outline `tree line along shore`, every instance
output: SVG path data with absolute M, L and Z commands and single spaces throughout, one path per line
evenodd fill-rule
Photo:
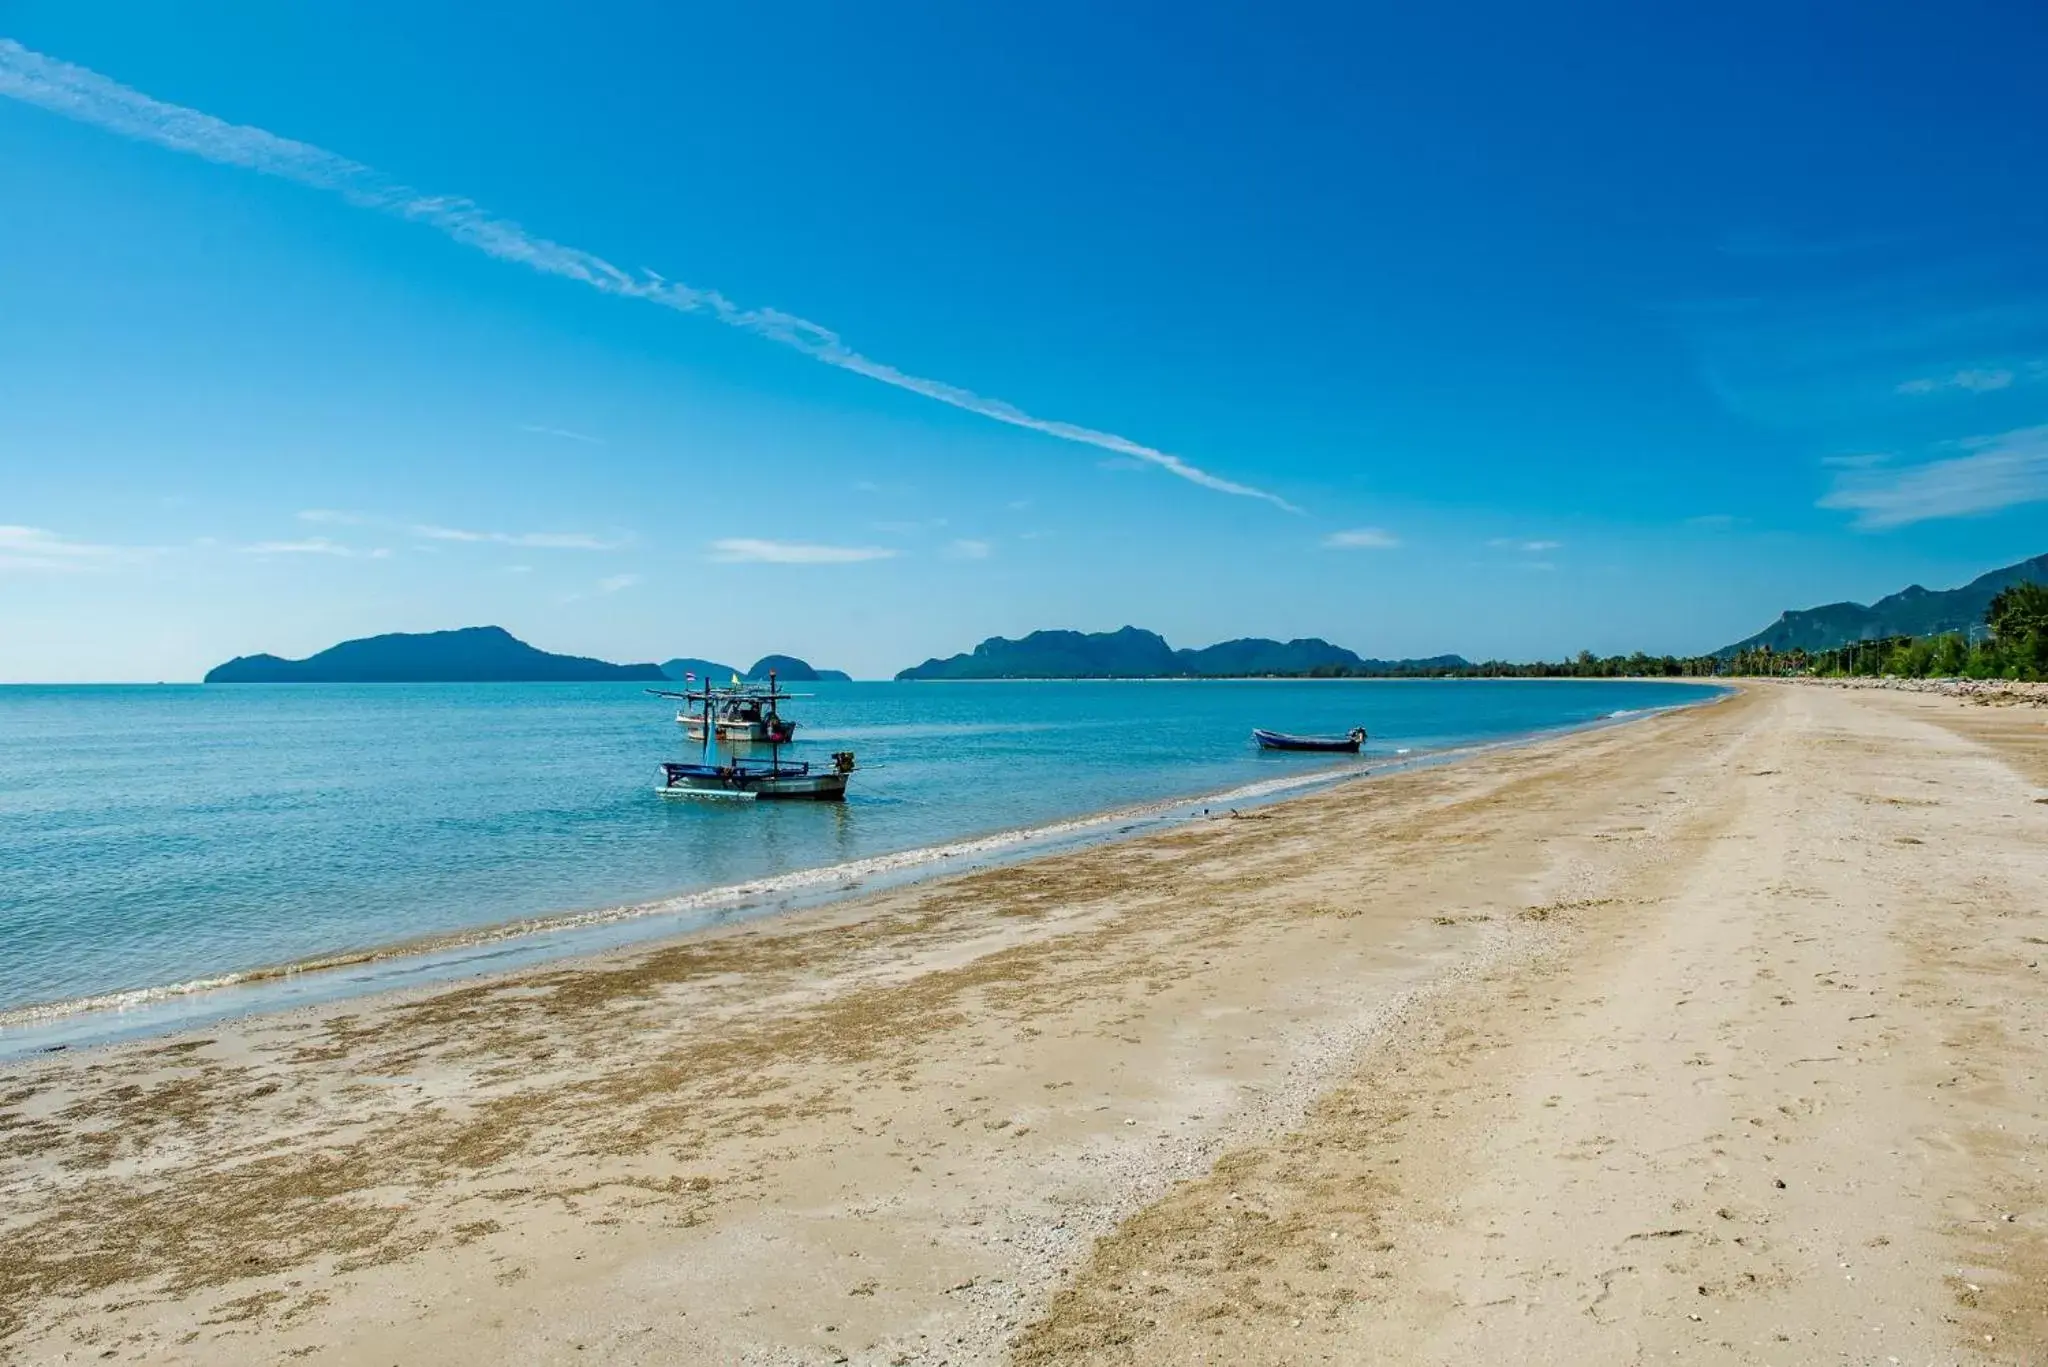
M 1494 677 L 1519 678 L 1584 677 L 1847 677 L 1946 678 L 2040 682 L 2048 679 L 2048 585 L 2028 581 L 2000 591 L 1987 608 L 1981 628 L 1923 636 L 1899 635 L 1852 641 L 1830 648 L 1777 650 L 1766 644 L 1698 656 L 1651 656 L 1644 653 L 1598 657 L 1584 650 L 1571 660 L 1552 662 L 1493 661 L 1386 671 L 1365 671 L 1334 666 L 1309 671 L 1307 677 Z

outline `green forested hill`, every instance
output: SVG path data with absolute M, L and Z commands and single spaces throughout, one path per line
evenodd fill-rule
M 1798 649 L 1818 652 L 1854 642 L 1903 636 L 1924 637 L 1953 632 L 1983 635 L 1985 613 L 1992 598 L 2002 589 L 2019 582 L 2048 582 L 2048 553 L 1985 574 L 1960 588 L 1936 591 L 1915 585 L 1867 605 L 1847 601 L 1803 610 L 1788 610 L 1768 628 L 1715 653 L 1727 657 L 1764 645 L 1777 652 Z

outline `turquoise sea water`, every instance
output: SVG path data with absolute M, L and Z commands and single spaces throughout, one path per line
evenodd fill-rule
M 197 980 L 538 917 L 641 903 L 890 855 L 1098 812 L 1358 767 L 1355 759 L 1257 752 L 1250 727 L 1336 733 L 1360 723 L 1372 731 L 1365 764 L 1702 699 L 1699 687 L 1660 683 L 1348 682 L 821 684 L 790 711 L 801 720 L 799 758 L 854 748 L 862 765 L 846 805 L 682 802 L 656 796 L 657 761 L 692 755 L 668 704 L 628 685 L 0 687 L 0 1034 L 56 1013 L 30 1008 L 124 995 L 129 1009 Z M 645 919 L 648 934 L 705 911 L 686 901 Z M 376 986 L 402 969 L 355 977 Z

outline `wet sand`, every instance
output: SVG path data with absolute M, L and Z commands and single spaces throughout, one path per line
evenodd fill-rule
M 2038 1361 L 2048 1326 L 2048 713 L 1910 694 L 1761 686 L 1721 704 L 1351 786 L 1126 842 L 906 887 L 723 933 L 436 991 L 349 1003 L 0 1069 L 0 1355 L 23 1361 L 884 1362 Z

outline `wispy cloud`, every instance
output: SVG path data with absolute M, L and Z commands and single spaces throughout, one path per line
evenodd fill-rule
M 1930 247 L 1908 268 L 1847 260 L 1826 272 L 1756 270 L 1758 288 L 1751 296 L 1670 308 L 1673 323 L 1696 351 L 1702 380 L 1730 411 L 1752 422 L 1829 439 L 1839 434 L 1871 432 L 1899 419 L 1902 394 L 1933 407 L 1936 394 L 1959 400 L 2028 379 L 2048 326 L 2048 295 L 2035 272 L 1981 256 L 1945 254 Z
M 2014 371 L 2002 368 L 1961 369 L 1947 376 L 1918 378 L 1903 382 L 1896 386 L 1896 392 L 1908 395 L 1926 395 L 1948 390 L 1957 390 L 1972 393 L 1986 393 L 2008 388 L 2014 383 L 2016 376 Z
M 580 433 L 570 430 L 541 425 L 519 424 L 516 429 L 527 433 L 548 436 L 584 444 L 601 446 L 609 444 L 604 438 Z
M 256 555 L 314 555 L 341 558 L 363 558 L 380 559 L 389 558 L 393 553 L 387 548 L 360 548 L 337 542 L 324 536 L 292 540 L 270 540 L 253 543 L 237 548 L 244 553 Z
M 1215 475 L 1178 457 L 1111 432 L 1039 417 L 1003 400 L 897 368 L 852 350 L 832 329 L 775 308 L 743 308 L 716 291 L 671 281 L 650 270 L 631 273 L 594 254 L 548 240 L 461 197 L 429 194 L 397 181 L 373 168 L 314 146 L 152 98 L 87 69 L 36 53 L 11 40 L 0 39 L 0 94 L 129 138 L 335 194 L 352 205 L 425 225 L 474 250 L 611 294 L 710 318 L 801 352 L 819 362 L 1002 423 L 1134 458 L 1212 491 L 1264 501 L 1289 511 L 1301 511 L 1277 494 Z
M 989 558 L 993 552 L 993 544 L 987 540 L 967 538 L 950 541 L 944 552 L 948 558 L 962 560 L 980 560 Z
M 747 538 L 728 538 L 712 542 L 711 560 L 726 563 L 824 564 L 843 564 L 894 558 L 900 553 L 892 548 L 838 546 Z
M 370 527 L 405 533 L 427 541 L 472 544 L 496 544 L 530 548 L 601 551 L 618 549 L 627 544 L 630 538 L 609 537 L 577 532 L 513 532 L 465 529 L 434 524 L 407 522 L 388 517 L 329 509 L 308 509 L 297 514 L 299 520 L 318 525 Z
M 1855 527 L 1866 530 L 1884 530 L 1923 521 L 1990 512 L 2017 505 L 2048 500 L 2048 426 L 2037 426 L 1943 444 L 1962 454 L 1913 465 L 1839 475 L 1835 487 L 1818 502 L 1821 507 L 1855 512 Z
M 406 530 L 425 540 L 474 544 L 487 543 L 531 548 L 604 551 L 617 549 L 626 544 L 624 540 L 583 533 L 545 532 L 514 533 L 498 531 L 480 531 L 425 524 L 410 524 Z
M 79 541 L 47 529 L 18 525 L 0 525 L 0 572 L 36 572 L 69 573 L 107 570 L 145 557 L 153 553 L 147 548 L 118 546 Z
M 607 577 L 599 581 L 596 587 L 598 594 L 612 594 L 635 586 L 643 582 L 642 576 L 636 573 L 625 573 Z
M 1401 545 L 1399 538 L 1382 529 L 1368 527 L 1334 532 L 1324 538 L 1321 544 L 1328 549 L 1391 549 Z
M 1862 453 L 1821 456 L 1821 464 L 1830 468 L 1847 469 L 1867 469 L 1886 463 L 1890 458 L 1889 453 L 1879 452 Z
M 1515 538 L 1492 538 L 1487 543 L 1491 548 L 1514 550 L 1532 554 L 1537 554 L 1562 548 L 1562 543 L 1555 540 L 1527 540 Z

